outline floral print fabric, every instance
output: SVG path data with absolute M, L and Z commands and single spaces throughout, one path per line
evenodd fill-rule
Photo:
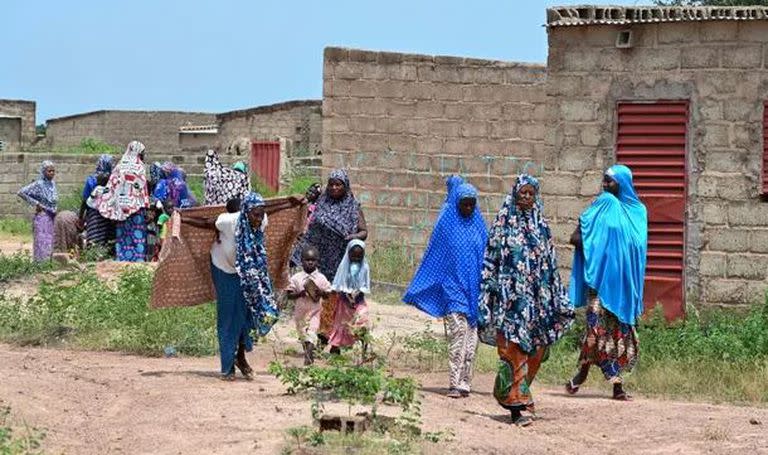
M 278 319 L 279 312 L 268 271 L 267 255 L 263 229 L 253 229 L 247 214 L 254 208 L 265 205 L 263 198 L 258 193 L 250 192 L 243 201 L 235 232 L 236 250 L 235 267 L 240 278 L 241 284 L 248 309 L 251 326 L 258 336 L 265 336 Z
M 543 215 L 538 180 L 524 173 L 519 176 L 513 190 L 507 197 L 492 226 L 484 260 L 479 307 L 481 340 L 487 344 L 496 345 L 496 331 L 501 332 L 505 339 L 520 346 L 524 352 L 534 352 L 537 348 L 548 346 L 560 339 L 573 322 L 574 312 L 558 272 L 555 249 L 550 229 Z M 536 194 L 535 202 L 531 210 L 520 210 L 517 205 L 517 194 L 526 185 L 532 186 Z

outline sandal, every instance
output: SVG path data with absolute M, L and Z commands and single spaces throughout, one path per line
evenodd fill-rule
M 516 417 L 514 415 L 512 418 L 512 424 L 522 428 L 522 427 L 526 427 L 532 424 L 534 422 L 533 421 L 530 417 L 521 415 Z
M 621 393 L 615 394 L 613 395 L 612 399 L 618 401 L 632 401 L 632 397 L 624 391 L 619 392 Z
M 227 382 L 234 382 L 236 378 L 234 372 L 226 374 L 222 374 L 220 377 L 219 376 L 220 380 Z
M 459 390 L 460 393 L 462 398 L 466 398 L 469 397 L 470 393 L 470 391 L 464 390 Z
M 565 387 L 568 394 L 573 395 L 577 393 L 579 389 L 580 385 L 578 385 L 574 384 L 572 379 L 565 384 Z
M 449 398 L 455 399 L 462 398 L 463 396 L 461 391 L 457 389 L 453 388 L 451 388 L 446 395 Z

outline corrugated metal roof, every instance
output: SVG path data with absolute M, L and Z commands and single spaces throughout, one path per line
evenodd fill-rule
M 625 7 L 620 6 L 572 6 L 554 7 L 547 10 L 547 27 L 598 25 L 620 25 L 658 23 L 708 21 L 743 21 L 768 20 L 768 7 L 725 7 L 681 6 L 672 7 L 652 6 Z

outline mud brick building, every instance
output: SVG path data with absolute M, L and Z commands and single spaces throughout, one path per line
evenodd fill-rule
M 645 297 L 648 304 L 662 303 L 668 317 L 684 314 L 686 304 L 743 305 L 763 301 L 768 280 L 768 215 L 765 140 L 768 94 L 768 11 L 764 8 L 656 7 L 587 7 L 549 9 L 546 14 L 549 48 L 547 66 L 449 57 L 401 54 L 334 48 L 325 50 L 323 101 L 324 168 L 348 167 L 377 241 L 405 242 L 417 251 L 423 248 L 444 196 L 444 176 L 461 172 L 482 191 L 482 208 L 490 221 L 516 173 L 526 168 L 541 177 L 546 212 L 556 235 L 565 276 L 572 256 L 566 242 L 579 214 L 599 191 L 602 170 L 617 161 L 633 167 L 636 185 L 650 212 L 649 259 Z

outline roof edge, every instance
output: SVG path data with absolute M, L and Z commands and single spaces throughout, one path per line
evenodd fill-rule
M 226 120 L 256 114 L 264 114 L 287 110 L 302 107 L 322 107 L 322 100 L 293 100 L 274 104 L 224 112 L 216 115 L 217 121 Z
M 45 123 L 72 119 L 81 117 L 109 113 L 128 113 L 151 114 L 176 114 L 199 115 L 205 115 L 213 117 L 217 114 L 209 112 L 174 111 L 158 110 L 132 110 L 110 109 L 103 109 L 101 110 L 91 111 L 64 116 L 47 119 Z
M 564 6 L 547 8 L 547 27 L 599 25 L 621 25 L 674 22 L 725 21 L 745 21 L 768 20 L 768 7 L 760 6 L 634 6 L 616 6 L 582 5 L 578 6 Z

